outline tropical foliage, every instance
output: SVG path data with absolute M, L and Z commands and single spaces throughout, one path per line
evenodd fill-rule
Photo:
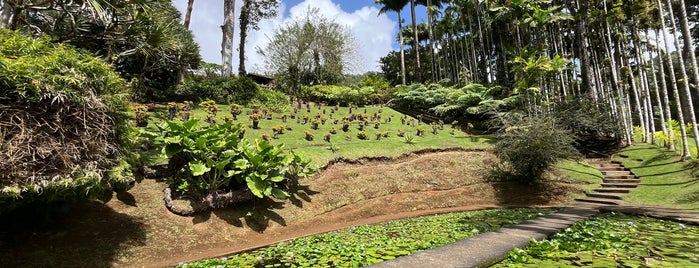
M 507 259 L 494 267 L 540 267 L 549 265 L 562 266 L 597 266 L 606 267 L 623 266 L 630 267 L 657 266 L 690 267 L 695 266 L 699 263 L 695 256 L 696 241 L 699 237 L 699 227 L 676 222 L 645 217 L 637 217 L 614 213 L 595 216 L 589 220 L 578 223 L 547 239 L 539 241 L 533 241 L 527 245 L 526 249 L 516 249 L 510 252 Z
M 125 116 L 129 94 L 125 81 L 118 76 L 107 63 L 67 45 L 54 45 L 48 36 L 33 38 L 16 31 L 0 30 L 0 124 L 2 128 L 0 138 L 3 142 L 0 159 L 0 213 L 19 205 L 35 202 L 56 202 L 89 198 L 112 188 L 128 189 L 134 180 L 124 147 L 130 144 L 128 137 L 130 127 Z
M 288 153 L 283 150 L 283 145 L 272 145 L 263 140 L 255 140 L 252 144 L 249 140 L 239 138 L 241 126 L 230 122 L 216 124 L 206 127 L 201 126 L 196 118 L 185 122 L 177 121 L 167 121 L 157 125 L 159 133 L 142 132 L 145 136 L 152 139 L 156 145 L 161 146 L 161 154 L 169 160 L 168 167 L 175 172 L 167 181 L 171 188 L 182 195 L 198 197 L 214 194 L 246 189 L 259 198 L 267 197 L 284 198 L 289 196 L 288 191 L 297 181 L 299 177 L 304 177 L 310 175 L 312 171 L 309 165 L 310 161 L 292 151 Z
M 696 1 L 542 1 L 536 0 L 514 1 L 409 1 L 413 17 L 416 5 L 425 5 L 427 12 L 427 22 L 403 28 L 398 37 L 401 47 L 401 52 L 391 52 L 380 60 L 384 77 L 395 84 L 434 82 L 462 87 L 473 83 L 500 86 L 505 92 L 499 99 L 516 96 L 519 100 L 513 100 L 517 109 L 529 113 L 536 111 L 558 112 L 557 106 L 585 98 L 589 101 L 589 109 L 601 115 L 609 113 L 621 130 L 605 131 L 627 145 L 633 141 L 633 126 L 640 126 L 639 141 L 656 142 L 655 132 L 662 131 L 664 137 L 671 138 L 678 137 L 684 159 L 690 155 L 689 136 L 699 136 L 696 126 L 695 97 L 690 93 L 693 81 L 699 81 L 692 31 L 696 37 L 698 5 Z M 406 1 L 396 0 L 375 1 L 382 7 L 381 12 L 399 12 L 407 7 Z M 678 120 L 680 127 L 678 136 L 662 124 L 672 119 Z M 439 108 L 447 110 L 458 106 L 446 105 Z M 676 142 L 665 142 L 672 150 Z M 414 66 L 413 70 L 406 70 L 405 66 Z

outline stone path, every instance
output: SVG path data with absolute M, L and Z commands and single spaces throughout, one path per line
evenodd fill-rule
M 621 196 L 639 185 L 640 180 L 630 171 L 617 162 L 611 162 L 607 160 L 596 159 L 589 162 L 604 174 L 603 185 L 583 198 L 579 198 L 569 207 L 563 209 L 559 212 L 466 239 L 447 245 L 373 265 L 372 267 L 382 268 L 387 267 L 415 268 L 430 267 L 484 267 L 497 263 L 506 257 L 508 252 L 516 248 L 523 248 L 533 239 L 541 240 L 564 229 L 601 211 L 616 211 L 631 214 L 662 218 L 669 218 L 699 225 L 699 213 L 684 210 L 647 206 L 639 206 L 622 201 Z

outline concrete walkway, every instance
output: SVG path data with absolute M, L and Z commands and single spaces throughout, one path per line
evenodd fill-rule
M 597 160 L 592 163 L 606 175 L 602 187 L 584 198 L 576 200 L 571 207 L 567 207 L 556 213 L 545 216 L 462 240 L 451 244 L 405 256 L 370 266 L 375 268 L 394 267 L 406 268 L 439 267 L 486 267 L 503 260 L 512 249 L 525 247 L 533 239 L 541 240 L 553 234 L 557 233 L 579 221 L 584 220 L 602 211 L 616 211 L 631 214 L 662 218 L 669 218 L 699 225 L 699 213 L 682 210 L 632 205 L 621 200 L 620 195 L 627 192 L 625 188 L 631 188 L 638 184 L 638 180 L 633 174 L 618 163 Z M 628 187 L 626 183 L 634 185 Z
M 438 267 L 442 268 L 451 267 L 477 267 L 488 266 L 502 260 L 514 247 L 522 248 L 528 244 L 532 238 L 540 240 L 572 225 L 576 222 L 587 218 L 599 212 L 597 209 L 581 207 L 577 208 L 572 207 L 563 209 L 559 212 L 500 229 L 456 242 L 451 244 L 405 256 L 370 266 L 379 268 L 388 267 L 421 267 Z

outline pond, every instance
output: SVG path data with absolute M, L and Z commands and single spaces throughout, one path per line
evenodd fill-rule
M 180 267 L 336 267 L 359 267 L 393 259 L 397 257 L 448 244 L 469 237 L 551 213 L 556 209 L 495 209 L 488 210 L 454 213 L 406 219 L 379 224 L 358 226 L 338 231 L 295 239 L 245 253 L 191 263 L 180 264 Z
M 633 216 L 617 213 L 606 213 L 595 216 L 586 221 L 580 222 L 545 240 L 539 241 L 533 241 L 524 249 L 516 249 L 510 252 L 506 259 L 494 267 L 568 267 L 575 266 L 598 267 L 699 267 L 699 227 L 673 221 L 637 216 Z

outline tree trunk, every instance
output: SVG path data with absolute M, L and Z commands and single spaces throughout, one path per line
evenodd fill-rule
M 402 26 L 402 22 L 400 14 L 400 10 L 396 12 L 398 17 L 399 29 L 398 33 L 399 35 L 400 54 L 401 64 L 401 70 L 402 84 L 406 86 L 406 75 L 405 60 L 404 41 L 402 31 L 403 27 Z
M 185 28 L 189 29 L 190 21 L 193 8 L 194 0 L 188 0 L 188 3 L 184 20 L 184 24 Z
M 436 61 L 434 49 L 433 22 L 432 13 L 430 10 L 432 1 L 431 0 L 427 0 L 427 6 L 426 8 L 428 28 L 428 36 L 429 42 L 428 47 L 430 51 L 431 61 L 431 70 L 432 82 L 436 82 L 437 77 L 436 70 Z
M 655 100 L 659 106 L 658 110 L 660 117 L 660 122 L 662 133 L 665 135 L 669 135 L 667 129 L 664 124 L 666 121 L 664 110 L 664 104 L 661 98 L 660 93 L 661 89 L 658 83 L 658 78 L 656 72 L 653 54 L 653 48 L 648 48 L 647 50 L 650 57 L 650 64 L 653 81 L 653 85 L 655 89 L 654 94 Z M 663 86 L 663 94 L 667 94 L 666 92 L 664 80 L 662 84 Z M 648 32 L 645 33 L 646 39 L 648 39 Z M 650 40 L 647 41 L 650 43 Z
M 686 109 L 689 114 L 689 119 L 692 125 L 693 136 L 699 138 L 699 130 L 697 127 L 697 123 L 693 103 L 689 85 L 688 76 L 686 71 L 684 58 L 680 50 L 680 44 L 679 39 L 676 32 L 672 34 L 674 41 L 675 46 L 678 52 L 677 54 L 679 59 L 680 74 L 682 75 L 683 93 L 685 97 L 684 99 L 687 103 Z M 670 21 L 673 29 L 677 29 L 673 10 L 670 1 L 666 0 L 668 12 L 670 17 Z M 683 151 L 686 151 L 686 156 L 684 152 L 682 157 L 687 157 L 684 159 L 688 159 L 691 155 L 688 144 L 683 144 Z M 695 146 L 699 149 L 699 139 L 694 138 Z M 682 140 L 688 141 L 685 136 Z M 688 37 L 691 39 L 691 36 L 686 36 L 685 35 L 685 39 Z M 672 61 L 671 56 L 669 61 Z
M 661 122 L 665 128 L 665 123 L 672 119 L 671 109 L 668 89 L 665 78 L 666 75 L 665 70 L 663 56 L 663 52 L 660 45 L 658 41 L 659 32 L 656 28 L 655 33 L 655 41 L 658 54 L 658 59 L 659 65 L 661 88 L 663 93 L 663 102 L 667 121 Z M 670 127 L 671 128 L 667 128 L 667 133 L 669 141 L 668 148 L 673 151 L 677 149 L 674 142 L 674 129 Z M 663 36 L 662 34 L 663 39 L 665 38 L 663 29 Z M 662 42 L 665 43 L 665 41 Z
M 13 8 L 7 1 L 3 1 L 2 7 L 1 5 L 0 8 L 0 29 L 7 28 L 9 28 L 11 24 L 12 26 L 13 12 Z
M 415 0 L 410 0 L 411 9 L 412 25 L 414 38 L 413 43 L 413 49 L 415 53 L 416 63 L 414 67 L 415 72 L 414 76 L 415 81 L 420 82 L 422 81 L 421 74 L 419 46 L 418 33 L 417 29 L 416 16 L 416 12 L 415 8 L 416 8 Z
M 241 77 L 246 74 L 245 61 L 245 51 L 247 34 L 247 30 L 249 22 L 250 2 L 252 0 L 243 0 L 243 4 L 241 8 L 239 27 L 240 32 L 239 55 L 239 63 L 238 73 Z
M 582 79 L 582 88 L 587 90 L 589 96 L 593 101 L 597 101 L 597 88 L 593 81 L 591 72 L 590 53 L 589 51 L 590 47 L 588 39 L 588 35 L 587 30 L 585 19 L 581 18 L 578 22 L 577 32 L 579 40 L 580 46 L 581 69 Z
M 684 47 L 684 53 L 689 57 L 691 65 L 695 87 L 695 88 L 699 94 L 699 69 L 694 51 L 695 49 L 692 40 L 692 36 L 689 28 L 686 8 L 684 0 L 679 0 L 680 8 L 680 17 L 679 19 L 683 37 Z M 699 139 L 699 136 L 694 138 Z
M 689 151 L 683 111 L 683 107 L 679 93 L 675 72 L 674 65 L 671 55 L 669 54 L 670 48 L 668 43 L 665 29 L 662 29 L 661 31 L 666 53 L 668 53 L 667 61 L 669 68 L 672 89 L 675 100 L 675 103 L 677 107 L 677 113 L 680 124 L 680 129 L 681 133 L 683 150 L 682 154 L 682 158 L 686 159 L 690 157 Z M 666 24 L 663 12 L 663 6 L 660 0 L 656 0 L 661 14 L 661 23 L 664 28 Z
M 234 12 L 235 8 L 235 0 L 224 0 L 224 22 L 222 26 L 222 51 L 221 49 L 222 57 L 222 76 L 226 77 L 231 76 L 232 72 L 232 63 L 234 24 L 235 20 Z

